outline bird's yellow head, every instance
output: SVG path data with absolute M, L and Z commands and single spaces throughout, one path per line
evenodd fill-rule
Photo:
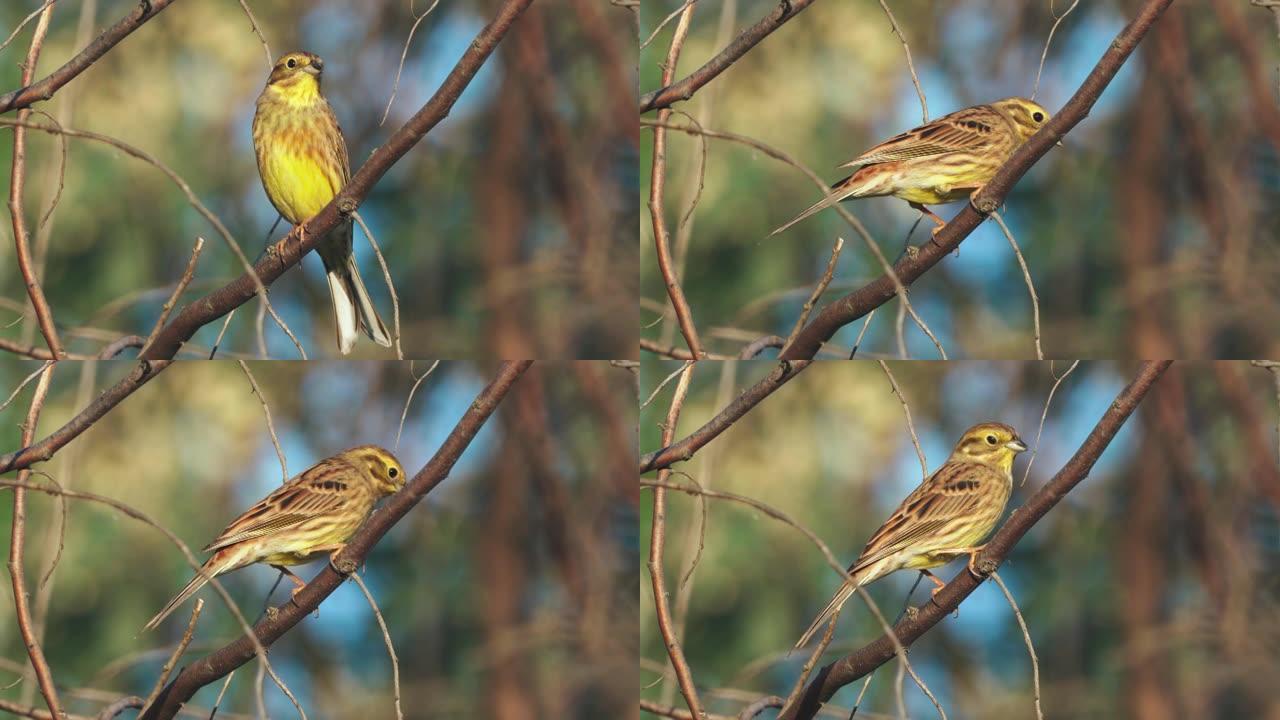
M 301 51 L 294 51 L 281 56 L 274 65 L 268 80 L 267 85 L 289 93 L 318 93 L 320 80 L 324 65 L 323 60 L 315 54 Z
M 1013 461 L 1017 454 L 1027 450 L 1027 446 L 1022 441 L 1013 427 L 1000 423 L 983 423 L 971 427 L 961 436 L 952 453 L 952 458 L 996 466 L 1007 472 L 1011 471 Z
M 1024 142 L 1037 132 L 1050 118 L 1048 111 L 1043 107 L 1035 102 L 1024 98 L 1012 97 L 993 103 L 994 107 L 1012 121 L 1019 135 Z
M 349 449 L 341 455 L 368 475 L 381 495 L 390 495 L 404 487 L 406 480 L 404 468 L 392 453 L 378 446 L 368 445 Z

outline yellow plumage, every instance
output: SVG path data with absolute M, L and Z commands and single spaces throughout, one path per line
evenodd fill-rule
M 311 53 L 296 52 L 283 55 L 277 62 L 258 100 L 253 125 L 253 137 L 260 175 L 268 197 L 282 216 L 293 225 L 302 224 L 321 211 L 350 180 L 349 159 L 341 129 L 319 86 L 323 61 Z M 360 277 L 352 251 L 352 228 L 350 222 L 344 222 L 319 244 L 317 250 L 325 266 L 335 313 L 339 348 L 344 355 L 350 351 L 359 328 L 381 346 L 392 344 Z
M 854 173 L 831 186 L 832 199 L 823 198 L 771 234 L 780 233 L 798 222 L 835 203 L 846 199 L 891 195 L 905 200 L 941 227 L 945 222 L 925 206 L 965 199 L 991 179 L 1002 164 L 1050 118 L 1048 112 L 1034 101 L 1015 97 L 957 111 L 900 134 L 868 150 L 841 167 L 855 168 Z
M 869 540 L 859 557 L 847 570 L 856 584 L 844 583 L 823 611 L 813 622 L 794 647 L 801 648 L 844 602 L 860 587 L 900 569 L 923 570 L 940 566 L 964 554 L 975 555 L 981 548 L 979 543 L 992 531 L 1003 513 L 1012 490 L 1012 467 L 1015 456 L 1027 449 L 1011 426 L 998 423 L 983 423 L 972 427 L 963 434 L 946 462 L 909 495 Z M 940 588 L 942 582 L 928 575 Z

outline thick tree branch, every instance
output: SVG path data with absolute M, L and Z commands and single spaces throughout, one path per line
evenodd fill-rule
M 91 66 L 123 39 L 177 0 L 141 0 L 130 14 L 105 31 L 69 61 L 41 80 L 0 96 L 0 113 L 28 106 L 36 102 L 50 99 L 54 93 Z
M 1118 395 L 1077 451 L 1049 482 L 1021 507 L 1015 510 L 978 556 L 976 566 L 983 572 L 993 572 L 1023 536 L 1070 491 L 1087 477 L 1094 464 L 1172 361 L 1150 361 L 1143 364 L 1134 378 Z M 870 644 L 824 667 L 806 688 L 798 703 L 779 716 L 779 720 L 811 720 L 822 705 L 842 687 L 863 677 L 895 656 L 893 644 L 887 636 L 882 636 Z M 966 570 L 960 573 L 913 617 L 904 618 L 894 626 L 894 634 L 903 644 L 909 645 L 956 609 L 963 600 L 983 581 Z
M 687 437 L 641 457 L 639 464 L 639 474 L 665 468 L 677 462 L 688 460 L 702 447 L 721 434 L 752 408 L 802 371 L 811 361 L 804 360 L 792 362 L 780 362 L 768 376 L 744 392 L 707 423 Z
M 26 445 L 20 450 L 0 456 L 0 474 L 26 468 L 35 463 L 47 460 L 57 451 L 81 434 L 122 401 L 157 375 L 169 365 L 171 361 L 143 361 L 138 363 L 129 375 L 97 397 L 93 402 L 59 429 L 34 444 Z
M 639 103 L 641 113 L 668 107 L 675 102 L 689 99 L 700 89 L 724 71 L 770 34 L 812 4 L 816 0 L 781 0 L 773 12 L 743 32 L 718 54 L 688 76 L 674 83 L 668 82 L 663 88 L 643 95 Z
M 349 573 L 360 565 L 374 545 L 430 491 L 446 479 L 452 467 L 532 361 L 508 361 L 500 367 L 494 379 L 479 394 L 436 453 L 412 479 L 362 526 L 346 545 L 335 564 Z M 143 719 L 171 718 L 200 688 L 223 677 L 256 656 L 249 636 L 242 637 L 187 666 L 160 694 Z M 253 631 L 264 646 L 269 646 L 311 613 L 347 578 L 329 564 L 289 602 L 254 626 Z
M 998 172 L 952 220 L 912 255 L 904 256 L 894 267 L 894 273 L 902 283 L 909 285 L 953 251 L 993 211 L 1001 204 L 1016 182 L 1071 129 L 1085 118 L 1100 95 L 1172 0 L 1146 0 L 1138 14 L 1117 36 L 1076 93 L 1046 125 L 1014 153 Z M 784 359 L 813 358 L 825 342 L 844 326 L 859 319 L 895 296 L 896 290 L 891 276 L 883 275 L 875 280 L 824 307 L 780 357 Z
M 268 285 L 297 263 L 325 237 L 327 233 L 353 213 L 383 175 L 433 128 L 446 117 L 454 104 L 516 20 L 533 0 L 505 0 L 492 21 L 481 30 L 437 91 L 384 145 L 374 151 L 339 194 L 317 215 L 270 247 L 256 264 L 254 270 L 263 283 Z M 144 357 L 148 359 L 172 358 L 186 341 L 202 327 L 245 303 L 256 294 L 254 279 L 247 272 L 225 286 L 185 306 L 154 338 Z

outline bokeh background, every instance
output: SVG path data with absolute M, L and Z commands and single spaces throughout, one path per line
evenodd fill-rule
M 1170 6 L 1102 95 L 1088 117 L 1020 180 L 1001 212 L 1025 254 L 1040 297 L 1045 357 L 1124 357 L 1245 358 L 1275 355 L 1280 347 L 1280 245 L 1280 70 L 1280 43 L 1272 13 L 1246 2 L 1206 0 Z M 704 180 L 699 184 L 700 139 L 672 131 L 668 151 L 668 221 L 693 316 L 711 352 L 735 353 L 749 340 L 772 333 L 786 337 L 829 258 L 837 235 L 847 240 L 824 304 L 879 275 L 879 264 L 835 211 L 824 211 L 773 239 L 765 236 L 822 196 L 800 171 L 741 144 L 707 139 Z M 920 124 L 923 114 L 900 43 L 875 0 L 814 4 L 771 35 L 688 101 L 674 105 L 708 129 L 744 134 L 791 154 L 830 183 L 845 177 L 836 167 L 883 139 Z M 900 0 L 889 4 L 909 45 L 932 119 L 969 105 L 1033 92 L 1040 57 L 1054 19 L 1072 3 Z M 1030 298 L 1010 247 L 994 222 L 986 223 L 912 287 L 911 301 L 952 357 L 1034 357 Z M 1046 60 L 1037 98 L 1054 113 L 1069 99 L 1137 8 L 1136 1 L 1103 0 L 1081 3 L 1059 26 Z M 676 77 L 683 77 L 718 52 L 737 32 L 776 9 L 772 0 L 741 0 L 697 7 Z M 863 221 L 890 260 L 898 255 L 918 214 L 897 198 L 872 198 L 844 204 Z M 647 219 L 641 224 L 643 335 L 664 345 L 679 344 L 673 320 L 659 320 L 667 304 Z M 858 352 L 898 357 L 892 302 L 875 317 Z M 641 88 L 656 89 L 674 22 L 641 52 Z M 643 4 L 643 37 L 681 2 L 667 0 Z M 905 344 L 912 357 L 937 358 L 933 344 L 908 321 Z M 642 194 L 647 201 L 652 132 L 641 134 Z M 847 357 L 861 322 L 838 332 L 831 348 Z M 1152 322 L 1166 328 L 1160 337 L 1144 335 L 1141 326 Z M 910 239 L 916 245 L 928 238 L 927 219 Z M 683 232 L 676 232 L 695 195 L 699 198 Z M 943 205 L 936 212 L 949 219 L 961 206 Z
M 1161 379 L 1084 480 L 1019 542 L 999 572 L 1021 606 L 1039 657 L 1044 715 L 1055 718 L 1275 717 L 1280 711 L 1280 691 L 1272 680 L 1280 668 L 1280 545 L 1279 386 L 1268 371 L 1245 362 L 1177 363 Z M 804 370 L 676 470 L 671 481 L 749 496 L 778 509 L 816 533 L 843 563 L 853 562 L 868 538 L 923 475 L 899 402 L 877 362 L 821 362 Z M 787 695 L 809 653 L 786 653 L 835 591 L 840 581 L 816 547 L 798 531 L 741 504 L 708 499 L 704 529 L 698 500 L 683 493 L 668 493 L 666 576 L 689 664 L 710 712 L 734 716 L 749 702 L 767 694 Z M 1030 660 L 1014 616 L 996 584 L 987 582 L 911 648 L 911 662 L 952 718 L 1034 717 Z M 1009 422 L 1032 444 L 1053 381 L 1069 363 L 889 363 L 912 415 L 932 473 L 967 426 L 989 419 Z M 1024 453 L 1015 464 L 1011 509 L 1027 501 L 1075 451 L 1137 368 L 1129 363 L 1084 361 L 1057 388 L 1033 462 Z M 676 436 L 684 437 L 775 366 L 770 361 L 698 365 Z M 656 628 L 648 574 L 641 568 L 642 697 L 683 708 Z M 847 603 L 823 665 L 877 638 L 882 630 L 862 602 Z M 893 660 L 877 671 L 857 718 L 896 718 Z M 899 613 L 917 574 L 906 571 L 869 585 L 869 592 L 890 620 Z M 658 448 L 658 429 L 672 393 L 670 385 L 642 415 L 642 451 Z M 906 704 L 910 717 L 937 717 L 935 708 L 907 678 Z M 847 718 L 860 682 L 838 692 L 828 717 Z M 642 379 L 650 389 L 677 365 L 646 361 Z M 642 553 L 647 553 L 651 504 L 647 490 L 641 502 Z M 936 571 L 946 581 L 965 570 L 959 560 Z M 928 602 L 928 581 L 913 595 L 913 605 Z M 697 551 L 697 568 L 682 585 Z
M 407 357 L 613 358 L 635 356 L 637 246 L 634 14 L 623 7 L 573 0 L 560 13 L 537 2 L 525 12 L 444 120 L 379 182 L 360 210 L 386 255 L 401 302 L 403 345 Z M 270 70 L 263 49 L 238 2 L 176 3 L 137 31 L 47 103 L 36 104 L 66 126 L 111 135 L 147 151 L 176 171 L 229 229 L 251 260 L 259 255 L 276 216 L 260 185 L 249 134 L 254 104 Z M 243 269 L 220 238 L 159 170 L 100 143 L 70 139 L 58 209 L 40 233 L 35 228 L 59 188 L 60 140 L 35 131 L 29 135 L 27 213 L 49 300 L 74 352 L 92 350 L 123 334 L 147 335 L 199 236 L 207 240 L 187 301 L 223 284 Z M 497 2 L 442 2 L 416 29 L 388 118 L 381 124 L 411 25 L 430 2 L 249 2 L 274 56 L 302 47 L 326 59 L 323 89 L 344 129 L 354 170 L 430 97 L 495 10 Z M 271 300 L 312 357 L 336 356 L 332 312 L 318 257 L 309 257 L 271 287 Z M 135 9 L 133 0 L 58 3 L 36 75 L 50 73 L 105 27 Z M 26 303 L 7 222 L 0 233 L 0 316 L 5 338 L 35 340 L 34 323 L 16 323 Z M 358 263 L 383 318 L 391 324 L 391 302 L 375 258 L 357 229 Z M 219 352 L 257 354 L 254 301 L 239 311 Z M 17 87 L 31 27 L 0 54 L 0 88 Z M 293 344 L 268 318 L 266 343 L 272 357 L 297 358 Z M 0 5 L 0 26 L 6 36 L 36 3 L 14 2 Z M 195 335 L 188 350 L 207 356 L 220 322 Z M 362 342 L 355 355 L 387 359 L 390 351 Z M 0 166 L 9 167 L 12 148 L 5 131 Z
M 535 364 L 515 386 L 444 482 L 377 544 L 361 573 L 379 603 L 398 654 L 405 716 L 419 718 L 618 717 L 635 706 L 636 600 L 630 579 L 636 550 L 634 375 L 603 362 Z M 67 488 L 106 495 L 151 515 L 197 551 L 231 519 L 282 482 L 282 473 L 258 399 L 236 363 L 178 363 L 151 381 L 39 469 Z M 122 695 L 146 696 L 190 616 L 190 603 L 154 632 L 142 633 L 142 624 L 191 577 L 181 553 L 156 530 L 97 504 L 69 500 L 59 565 L 48 584 L 38 587 L 59 544 L 59 505 L 49 495 L 28 495 L 27 577 L 46 652 L 69 712 L 91 715 Z M 366 442 L 396 449 L 398 425 L 411 387 L 430 365 L 403 363 L 249 363 L 268 403 L 291 475 L 340 450 Z M 271 662 L 312 717 L 393 717 L 391 668 L 381 633 L 359 588 L 348 582 L 271 648 Z M 412 474 L 425 464 L 493 373 L 493 366 L 445 361 L 421 384 L 409 408 L 396 454 Z M 132 371 L 131 362 L 59 364 L 37 435 L 43 436 L 63 423 L 97 391 Z M 0 698 L 41 705 L 14 622 L 0 623 Z M 238 636 L 240 628 L 214 592 L 202 590 L 205 606 L 185 665 Z M 221 578 L 248 618 L 258 617 L 278 573 L 255 565 Z M 237 672 L 217 714 L 219 718 L 255 717 L 253 663 Z M 31 387 L 0 415 L 0 448 L 14 449 Z M 265 704 L 274 718 L 297 714 L 268 678 Z M 0 364 L 0 386 L 13 387 L 35 366 L 11 361 Z M 220 682 L 197 693 L 187 715 L 208 718 Z M 12 593 L 0 597 L 0 617 L 13 618 Z M 0 501 L 0 524 L 9 527 L 13 504 Z M 288 601 L 287 580 L 271 595 L 275 606 Z M 322 568 L 319 562 L 295 569 L 307 580 Z

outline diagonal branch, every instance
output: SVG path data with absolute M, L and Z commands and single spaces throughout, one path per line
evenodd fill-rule
M 1117 396 L 1077 451 L 1049 482 L 1021 507 L 1017 508 L 977 557 L 976 568 L 985 573 L 993 572 L 1022 537 L 1047 513 L 1087 476 L 1094 464 L 1172 361 L 1150 361 L 1143 364 L 1134 378 Z M 779 720 L 811 720 L 823 704 L 842 687 L 863 677 L 896 655 L 889 637 L 882 636 L 866 646 L 822 668 L 795 705 L 779 716 Z M 895 637 L 906 645 L 911 644 L 958 607 L 961 601 L 976 589 L 982 580 L 967 570 L 962 572 L 917 613 L 898 622 L 893 629 Z
M 41 440 L 32 444 L 24 441 L 24 447 L 17 451 L 0 456 L 0 474 L 17 469 L 24 469 L 37 462 L 48 460 L 57 451 L 84 432 L 114 407 L 157 375 L 169 365 L 170 361 L 149 362 L 144 361 L 138 363 L 127 377 L 102 393 L 88 406 L 60 428 Z
M 812 4 L 816 0 L 781 0 L 771 13 L 743 32 L 713 58 L 689 75 L 675 83 L 664 77 L 664 87 L 641 96 L 639 103 L 641 113 L 668 107 L 677 101 L 686 100 L 733 64 L 767 36 Z
M 953 251 L 992 212 L 998 208 L 1017 181 L 1071 129 L 1085 118 L 1096 101 L 1143 38 L 1173 0 L 1146 0 L 1138 14 L 1117 36 L 1075 94 L 1045 126 L 1016 151 L 989 182 L 980 189 L 962 211 L 919 248 L 918 254 L 904 256 L 894 267 L 894 274 L 903 283 L 909 285 Z M 897 295 L 893 278 L 887 274 L 824 307 L 782 355 L 783 359 L 813 358 L 826 341 L 844 326 L 859 319 Z
M 19 108 L 25 108 L 36 102 L 50 99 L 58 90 L 91 66 L 123 39 L 177 0 L 145 0 L 137 3 L 135 9 L 127 16 L 105 31 L 73 58 L 44 78 L 34 83 L 24 80 L 23 87 L 0 96 L 0 114 Z
M 346 221 L 385 173 L 443 119 L 523 11 L 533 0 L 505 0 L 494 17 L 477 35 L 436 92 L 384 145 L 374 151 L 339 194 L 319 213 L 301 226 L 295 227 L 286 237 L 269 247 L 254 267 L 255 274 L 268 285 L 296 264 L 341 222 Z M 246 272 L 227 285 L 185 306 L 171 322 L 157 334 L 144 357 L 151 359 L 172 358 L 186 341 L 205 325 L 221 317 L 255 296 L 254 278 Z
M 639 459 L 639 474 L 664 469 L 677 462 L 688 460 L 701 448 L 725 431 L 752 408 L 802 371 L 811 361 L 784 362 L 779 363 L 769 376 L 742 393 L 711 420 L 685 438 L 675 442 L 667 442 L 662 449 L 646 454 Z
M 289 602 L 254 626 L 253 632 L 264 646 L 270 646 L 312 612 L 347 578 L 335 568 L 340 566 L 346 573 L 354 572 L 375 544 L 434 488 L 446 479 L 453 466 L 515 383 L 533 361 L 509 361 L 503 363 L 493 380 L 481 391 L 430 461 L 348 541 L 335 563 L 330 563 Z M 236 640 L 187 666 L 161 693 L 147 713 L 140 717 L 150 720 L 171 718 L 201 688 L 227 675 L 254 657 L 253 643 L 247 635 Z

